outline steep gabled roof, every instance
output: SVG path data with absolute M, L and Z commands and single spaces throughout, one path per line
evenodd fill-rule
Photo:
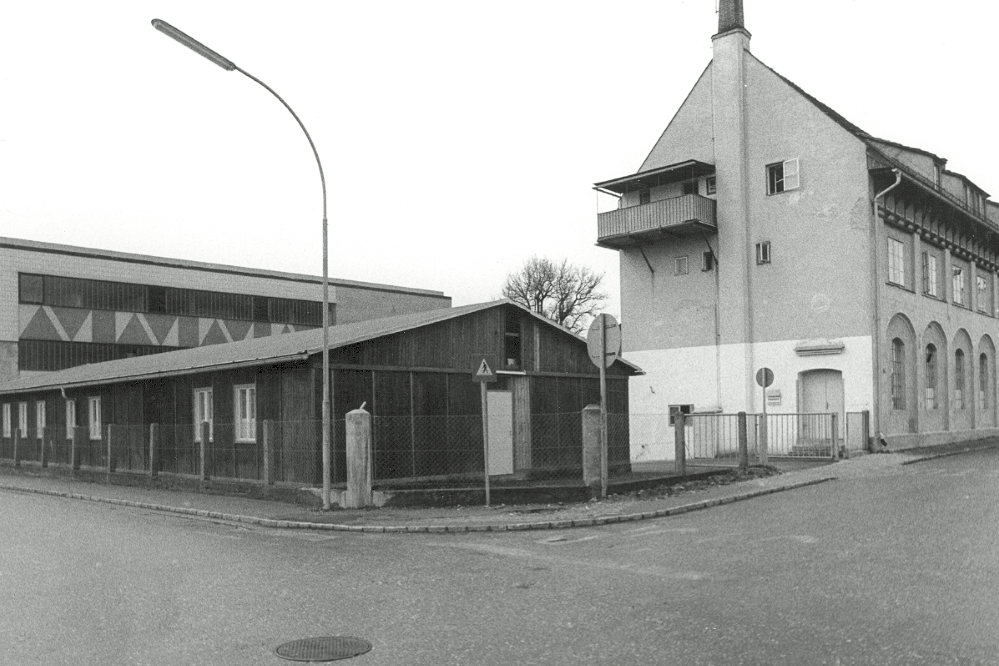
M 322 352 L 323 336 L 321 328 L 274 336 L 78 366 L 64 370 L 23 378 L 0 384 L 0 395 L 42 389 L 51 389 L 98 385 L 123 381 L 263 365 L 305 359 Z M 511 300 L 503 299 L 490 302 L 400 315 L 329 327 L 329 349 L 336 349 L 430 325 L 500 306 L 513 306 L 565 335 L 585 343 L 585 339 L 546 318 Z M 629 362 L 619 359 L 631 372 L 640 373 L 640 369 Z

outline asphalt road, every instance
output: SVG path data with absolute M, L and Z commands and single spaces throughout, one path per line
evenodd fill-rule
M 850 478 L 665 519 L 564 531 L 410 535 L 294 532 L 253 528 L 57 498 L 0 493 L 0 665 L 289 664 L 272 653 L 280 643 L 309 636 L 355 635 L 373 643 L 372 652 L 343 663 L 364 666 L 451 664 L 637 664 L 999 664 L 999 451 L 992 450 L 889 469 L 876 476 Z

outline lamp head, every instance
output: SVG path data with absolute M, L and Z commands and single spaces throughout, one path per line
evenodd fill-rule
M 236 65 L 232 62 L 168 23 L 159 19 L 153 19 L 151 22 L 154 28 L 172 38 L 182 44 L 219 66 L 228 71 L 232 71 L 236 69 Z

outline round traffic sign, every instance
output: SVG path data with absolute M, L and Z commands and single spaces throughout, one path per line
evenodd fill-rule
M 758 385 L 764 388 L 768 387 L 773 384 L 774 379 L 774 375 L 771 369 L 765 367 L 758 370 L 756 374 L 756 381 Z
M 621 329 L 614 317 L 603 313 L 595 318 L 588 329 L 587 338 L 587 348 L 590 359 L 597 367 L 601 367 L 601 359 L 605 368 L 610 367 L 621 354 Z

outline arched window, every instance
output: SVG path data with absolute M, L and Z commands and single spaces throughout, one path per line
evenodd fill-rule
M 983 412 L 989 407 L 989 399 L 988 401 L 989 388 L 988 354 L 982 353 L 979 360 L 979 381 L 978 404 L 978 409 Z
M 927 410 L 933 410 L 937 409 L 936 391 L 937 381 L 937 352 L 936 347 L 932 344 L 926 345 L 925 364 L 926 383 L 925 394 L 925 402 Z
M 964 403 L 963 398 L 965 390 L 965 366 L 964 368 L 965 355 L 963 350 L 957 349 L 955 352 L 955 371 L 954 408 L 959 410 L 964 409 Z
M 892 408 L 896 410 L 903 410 L 906 408 L 905 385 L 904 377 L 905 369 L 905 346 L 903 341 L 899 338 L 895 338 L 892 342 L 891 375 L 891 394 Z

